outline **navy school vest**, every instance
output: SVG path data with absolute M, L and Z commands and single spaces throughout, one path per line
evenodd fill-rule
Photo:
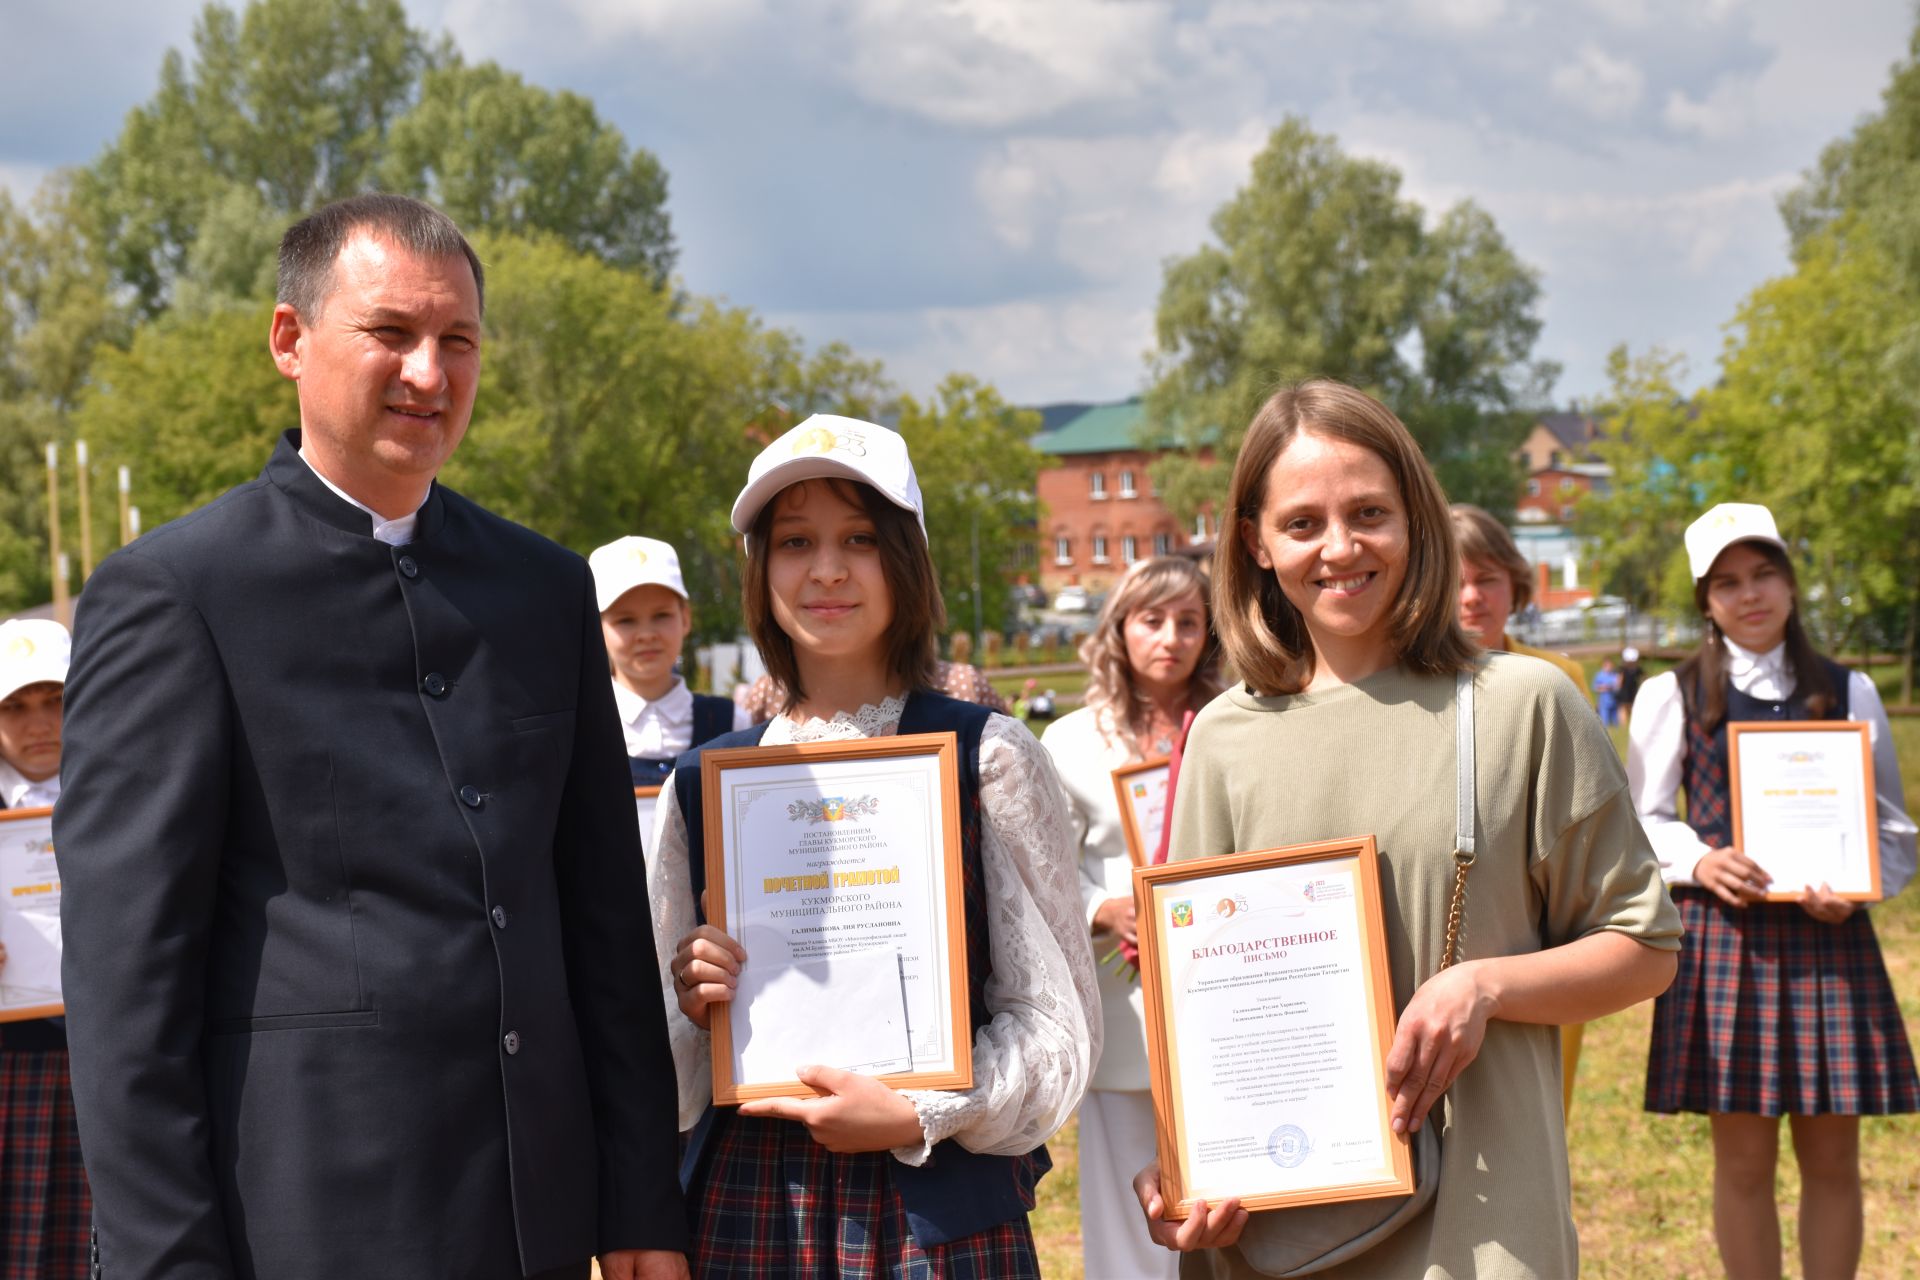
M 731 699 L 698 693 L 693 694 L 692 748 L 696 748 L 731 731 L 735 708 Z M 676 760 L 630 757 L 630 763 L 633 785 L 637 787 L 662 785 L 675 768 Z
M 1726 721 L 1809 720 L 1804 691 L 1799 687 L 1784 701 L 1761 700 L 1739 691 L 1728 679 L 1726 687 L 1726 717 L 1711 735 L 1704 732 L 1690 711 L 1700 700 L 1697 689 L 1688 704 L 1683 762 L 1683 789 L 1687 802 L 1687 823 L 1709 848 L 1724 848 L 1732 843 L 1730 776 Z M 1850 711 L 1850 672 L 1823 657 L 1820 659 L 1834 694 L 1834 703 L 1827 719 L 1846 720 Z
M 1052 1166 L 1044 1145 L 1020 1157 L 974 1154 L 950 1139 L 937 1143 L 924 1164 L 916 1168 L 893 1160 L 888 1171 L 899 1191 L 912 1234 L 922 1248 L 949 1243 L 1027 1214 L 1038 1181 Z M 979 752 L 981 736 L 991 712 L 986 708 L 924 690 L 909 695 L 897 732 L 904 735 L 953 731 L 957 736 L 970 1025 L 976 1031 L 991 1020 L 983 996 L 992 963 L 980 840 Z M 675 797 L 688 832 L 689 868 L 697 918 L 705 922 L 699 903 L 705 884 L 703 808 L 699 746 L 680 757 L 674 772 Z M 703 1175 L 705 1158 L 718 1131 L 733 1110 L 709 1107 L 689 1135 L 681 1167 L 682 1185 L 690 1192 Z M 722 748 L 758 745 L 768 726 L 764 723 L 709 740 L 704 746 Z

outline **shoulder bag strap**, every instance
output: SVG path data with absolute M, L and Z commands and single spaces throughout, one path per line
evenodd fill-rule
M 1456 673 L 1456 725 L 1457 747 L 1456 790 L 1456 839 L 1453 854 L 1455 877 L 1447 919 L 1441 970 L 1450 967 L 1457 958 L 1459 930 L 1463 919 L 1468 871 L 1475 858 L 1475 760 L 1473 694 L 1474 669 L 1466 669 Z

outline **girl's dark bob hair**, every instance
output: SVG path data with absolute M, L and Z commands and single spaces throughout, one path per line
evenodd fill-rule
M 771 678 L 785 694 L 783 712 L 796 706 L 806 697 L 792 641 L 775 619 L 768 576 L 771 526 L 779 508 L 803 499 L 808 485 L 823 485 L 849 505 L 859 508 L 873 523 L 884 577 L 891 595 L 892 620 L 888 628 L 887 668 L 911 690 L 933 687 L 938 635 L 946 626 L 946 614 L 928 544 L 914 515 L 863 482 L 826 476 L 794 482 L 763 505 L 746 537 L 747 554 L 742 583 L 743 619 Z

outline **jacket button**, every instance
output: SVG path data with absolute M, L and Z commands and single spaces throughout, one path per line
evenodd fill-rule
M 425 693 L 434 698 L 444 697 L 449 690 L 450 686 L 448 680 L 441 674 L 437 672 L 430 672 L 422 679 L 422 687 Z
M 521 1039 L 518 1031 L 509 1031 L 503 1038 L 503 1048 L 508 1055 L 514 1055 L 519 1052 L 521 1045 Z
M 503 906 L 495 905 L 491 911 L 491 918 L 496 927 L 502 929 L 506 928 L 508 923 L 508 915 Z
M 477 809 L 481 806 L 483 799 L 482 793 L 475 787 L 471 785 L 461 787 L 459 794 L 460 801 L 468 807 Z
M 397 562 L 399 570 L 404 576 L 410 579 L 418 578 L 419 570 L 418 563 L 409 555 L 402 555 Z

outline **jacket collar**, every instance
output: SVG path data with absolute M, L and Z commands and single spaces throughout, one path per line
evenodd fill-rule
M 299 454 L 302 433 L 297 428 L 284 431 L 261 476 L 281 491 L 304 513 L 342 532 L 360 536 L 372 541 L 370 521 L 366 513 L 333 493 Z M 419 543 L 427 541 L 437 534 L 444 522 L 446 508 L 441 486 L 436 479 L 418 515 L 413 541 Z

